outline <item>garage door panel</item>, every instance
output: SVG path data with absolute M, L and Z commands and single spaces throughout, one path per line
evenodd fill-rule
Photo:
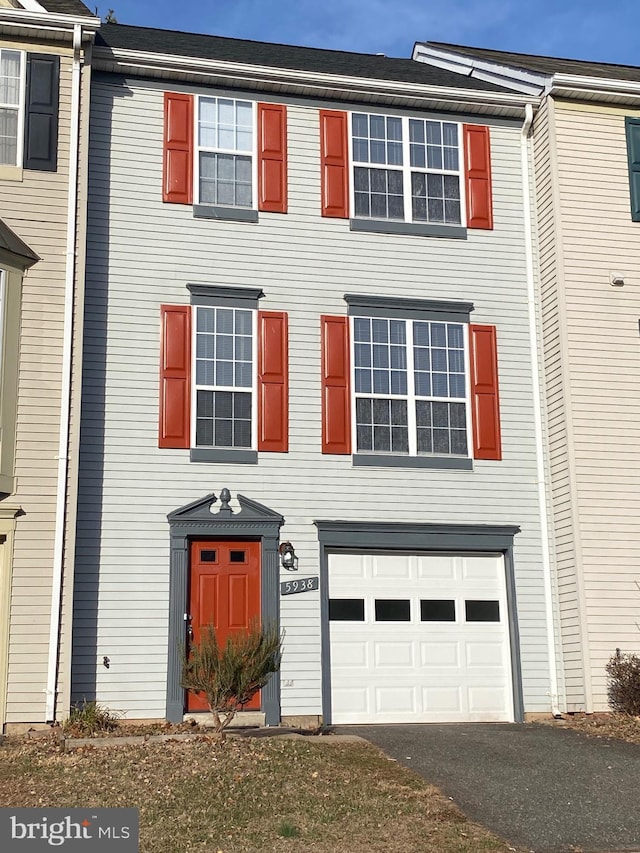
M 329 608 L 337 617 L 329 623 L 332 695 L 332 719 L 333 723 L 508 721 L 513 719 L 510 654 L 503 557 L 499 555 L 383 554 L 373 555 L 333 554 L 329 556 L 329 599 L 359 599 L 364 603 L 358 620 L 344 621 L 344 605 Z
M 485 642 L 481 643 L 465 643 L 465 654 L 467 667 L 472 669 L 479 668 L 498 668 L 503 671 L 505 667 L 505 649 L 504 644 L 500 642 L 492 643 Z
M 374 658 L 376 667 L 380 668 L 385 667 L 396 667 L 414 669 L 415 665 L 414 652 L 415 650 L 413 641 L 399 642 L 383 642 L 374 642 Z
M 445 667 L 450 668 L 452 667 L 457 668 L 460 664 L 460 651 L 458 642 L 420 642 L 420 661 L 422 667 L 434 667 L 438 668 Z

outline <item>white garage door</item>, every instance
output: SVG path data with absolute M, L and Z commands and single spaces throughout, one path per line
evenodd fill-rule
M 497 721 L 513 721 L 513 704 L 503 555 L 399 554 L 329 554 L 329 618 L 333 723 L 366 723 Z

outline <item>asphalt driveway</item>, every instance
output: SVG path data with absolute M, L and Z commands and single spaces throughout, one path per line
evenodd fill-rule
M 439 787 L 472 819 L 486 826 L 513 844 L 538 853 L 565 853 L 579 851 L 640 851 L 640 746 L 610 739 L 591 737 L 563 728 L 538 724 L 496 724 L 432 725 L 338 726 L 335 732 L 356 734 L 378 745 L 389 755 Z

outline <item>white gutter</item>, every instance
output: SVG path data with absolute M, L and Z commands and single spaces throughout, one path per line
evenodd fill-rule
M 178 56 L 118 48 L 98 47 L 93 53 L 99 70 L 113 70 L 123 74 L 123 65 L 138 73 L 160 72 L 164 74 L 189 72 L 195 74 L 232 78 L 236 81 L 272 83 L 297 85 L 307 88 L 324 88 L 347 91 L 353 94 L 382 95 L 394 95 L 398 97 L 410 97 L 422 100 L 450 101 L 459 104 L 466 104 L 510 106 L 523 109 L 528 99 L 522 94 L 475 89 L 426 85 L 421 83 L 355 77 L 351 76 L 233 62 L 195 57 Z
M 56 505 L 56 520 L 53 562 L 53 574 L 46 696 L 46 722 L 55 722 L 62 592 L 66 514 L 71 392 L 74 294 L 76 247 L 76 232 L 80 113 L 82 24 L 74 25 L 73 42 L 74 52 L 72 74 L 69 166 L 67 214 L 67 236 L 62 368 L 61 404 Z
M 38 12 L 10 7 L 0 9 L 0 24 L 11 23 L 18 23 L 32 26 L 65 25 L 69 28 L 79 25 L 88 31 L 94 31 L 98 29 L 101 23 L 100 18 L 89 14 L 85 16 L 51 13 L 46 11 Z
M 537 341 L 536 303 L 535 296 L 529 157 L 529 134 L 533 119 L 533 107 L 528 103 L 525 108 L 525 118 L 521 131 L 521 158 L 526 271 L 529 329 L 530 358 L 532 370 L 532 380 L 538 495 L 540 518 L 542 560 L 547 630 L 547 649 L 549 660 L 550 690 L 551 711 L 554 717 L 561 716 L 558 704 L 558 686 L 556 648 L 554 624 L 553 595 L 551 576 L 551 561 L 546 479 L 542 423 L 540 365 Z

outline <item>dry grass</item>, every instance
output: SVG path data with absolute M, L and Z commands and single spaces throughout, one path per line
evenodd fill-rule
M 8 741 L 0 747 L 0 807 L 36 806 L 136 807 L 140 809 L 141 853 L 219 853 L 306 853 L 400 851 L 411 853 L 507 853 L 507 844 L 468 820 L 434 788 L 390 760 L 372 746 L 355 743 L 326 744 L 299 740 L 246 738 L 223 741 L 199 740 L 96 749 L 89 747 L 62 754 L 53 741 Z
M 617 713 L 603 713 L 587 715 L 572 715 L 564 719 L 562 723 L 554 723 L 554 725 L 562 725 L 592 736 L 617 738 L 631 743 L 640 744 L 640 717 L 631 716 Z

